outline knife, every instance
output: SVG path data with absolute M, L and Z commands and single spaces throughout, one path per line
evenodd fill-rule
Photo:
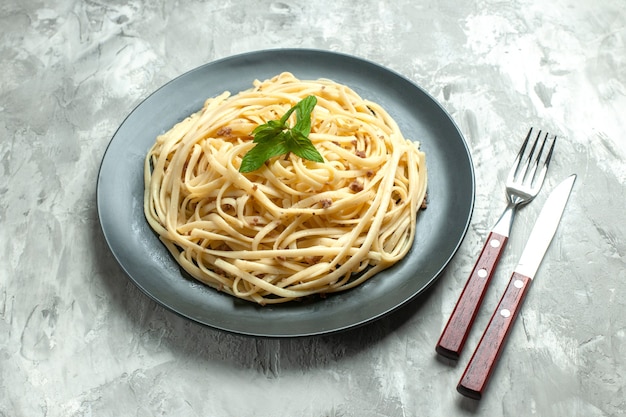
M 477 400 L 481 398 L 503 348 L 506 339 L 518 314 L 529 287 L 549 246 L 556 231 L 576 178 L 575 174 L 567 178 L 553 190 L 543 207 L 529 237 L 518 264 L 514 270 L 508 285 L 479 342 L 457 386 L 457 391 L 463 395 Z

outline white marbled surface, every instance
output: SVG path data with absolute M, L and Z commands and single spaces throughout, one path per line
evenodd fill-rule
M 626 414 L 626 300 L 624 186 L 626 179 L 626 9 L 622 0 L 346 1 L 150 1 L 5 0 L 0 5 L 0 416 L 260 416 L 363 417 L 386 416 L 622 416 Z M 476 169 L 477 199 L 471 226 L 460 250 L 434 288 L 407 307 L 371 325 L 342 334 L 294 340 L 257 339 L 227 334 L 188 322 L 151 301 L 130 282 L 110 254 L 101 233 L 95 203 L 95 185 L 100 162 L 112 134 L 134 106 L 165 82 L 203 63 L 242 52 L 277 47 L 304 47 L 344 52 L 378 62 L 410 78 L 436 97 L 453 117 L 468 141 Z M 485 236 L 503 206 L 502 182 L 522 135 L 529 125 L 541 126 L 562 137 L 545 186 L 551 188 L 569 173 L 578 173 L 578 181 L 557 236 L 534 283 L 483 401 L 462 398 L 454 389 L 469 355 L 454 363 L 437 359 L 433 349 Z M 477 329 L 484 328 L 547 192 L 519 214 L 511 240 L 477 321 Z M 468 340 L 469 350 L 476 344 L 481 332 L 475 329 Z

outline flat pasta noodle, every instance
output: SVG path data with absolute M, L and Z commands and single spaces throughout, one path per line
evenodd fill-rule
M 284 302 L 318 294 L 324 295 L 353 288 L 402 259 L 409 251 L 415 239 L 416 215 L 425 202 L 427 179 L 425 156 L 418 143 L 404 138 L 393 118 L 378 104 L 365 100 L 347 86 L 326 79 L 301 80 L 286 72 L 264 81 L 255 81 L 250 89 L 231 96 L 229 92 L 207 99 L 202 109 L 188 117 L 157 138 L 145 159 L 144 174 L 145 185 L 144 208 L 146 219 L 182 268 L 197 280 L 228 294 L 263 305 Z M 253 146 L 251 133 L 257 126 L 279 118 L 307 95 L 314 95 L 318 101 L 312 113 L 310 139 L 324 159 L 323 163 L 304 160 L 292 154 L 272 158 L 256 171 L 243 174 L 239 170 L 242 158 Z

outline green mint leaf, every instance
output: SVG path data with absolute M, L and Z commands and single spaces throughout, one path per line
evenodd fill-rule
M 281 125 L 279 121 L 273 120 L 259 126 L 253 130 L 254 140 L 252 141 L 256 143 L 261 142 L 273 139 L 277 135 L 281 133 L 285 128 L 285 126 Z
M 291 152 L 302 158 L 316 162 L 324 162 L 323 158 L 308 137 L 311 129 L 311 114 L 317 102 L 316 96 L 308 96 L 289 109 L 279 120 L 272 120 L 255 128 L 252 133 L 255 146 L 244 155 L 239 171 L 245 173 L 254 171 L 260 168 L 265 162 L 274 157 Z M 291 129 L 286 122 L 294 111 L 296 112 L 296 123 Z
M 324 160 L 322 156 L 312 143 L 309 138 L 299 133 L 292 130 L 291 140 L 290 147 L 290 151 L 301 158 L 309 160 L 315 162 L 319 162 L 323 164 Z
M 252 172 L 258 169 L 268 160 L 276 156 L 282 155 L 290 151 L 289 150 L 285 141 L 286 140 L 279 138 L 285 134 L 279 135 L 277 140 L 270 142 L 269 141 L 258 143 L 249 151 L 244 155 L 239 171 L 245 173 Z
M 253 132 L 254 136 L 253 143 L 259 143 L 273 140 L 273 139 L 283 131 L 283 129 L 265 128 L 257 131 L 258 132 Z
M 311 127 L 311 114 L 317 102 L 316 96 L 308 96 L 302 100 L 295 106 L 296 108 L 297 121 L 293 129 L 303 134 L 305 137 L 309 135 Z
M 281 130 L 285 128 L 285 124 L 277 120 L 271 120 L 266 123 L 258 126 L 252 131 L 253 136 L 254 135 L 259 132 L 268 130 L 272 131 L 277 130 Z
M 312 143 L 308 143 L 307 145 L 292 150 L 293 153 L 301 158 L 315 162 L 323 163 L 324 161 L 322 156 Z
M 296 109 L 297 107 L 297 103 L 296 105 L 289 109 L 281 118 L 279 122 L 285 128 L 287 121 L 291 115 Z M 269 123 L 272 121 L 268 122 Z

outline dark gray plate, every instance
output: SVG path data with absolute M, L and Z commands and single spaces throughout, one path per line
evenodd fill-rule
M 354 57 L 325 51 L 291 49 L 252 52 L 212 62 L 184 74 L 160 88 L 139 105 L 125 120 L 114 135 L 103 158 L 97 183 L 97 203 L 101 226 L 112 253 L 133 282 L 145 293 L 159 303 L 184 317 L 215 328 L 246 335 L 284 337 L 325 334 L 361 325 L 379 318 L 412 300 L 433 284 L 457 250 L 467 230 L 473 209 L 475 188 L 471 157 L 462 135 L 451 118 L 431 96 L 403 76 L 373 63 Z M 250 87 L 253 80 L 268 78 L 287 70 L 302 79 L 328 78 L 351 87 L 363 97 L 379 103 L 394 117 L 406 137 L 420 141 L 427 158 L 429 206 L 418 217 L 416 240 L 408 256 L 392 268 L 378 274 L 357 288 L 322 299 L 263 307 L 220 293 L 189 278 L 181 270 L 150 228 L 143 215 L 143 161 L 155 138 L 188 115 L 201 108 L 205 99 L 227 90 L 234 94 Z

